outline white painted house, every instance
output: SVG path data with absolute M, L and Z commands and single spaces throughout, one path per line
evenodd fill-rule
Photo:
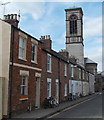
M 7 112 L 8 106 L 8 92 L 9 76 L 9 72 L 10 56 L 10 47 L 11 31 L 11 25 L 5 22 L 0 19 L 0 119 L 2 119 L 4 115 L 5 116 L 6 116 L 8 111 Z M 4 54 L 1 53 L 3 52 Z

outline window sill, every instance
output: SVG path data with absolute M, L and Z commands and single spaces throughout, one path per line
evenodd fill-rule
M 32 61 L 31 59 L 31 63 L 38 64 L 36 61 Z
M 27 100 L 29 99 L 27 98 L 23 98 L 19 99 L 20 101 Z
M 26 62 L 27 60 L 23 58 L 18 58 L 18 59 Z
M 64 77 L 67 77 L 67 75 L 64 75 Z
M 28 100 L 28 95 L 20 95 L 20 99 L 18 100 Z
M 64 95 L 64 97 L 67 97 L 67 95 Z
M 49 73 L 53 73 L 51 71 L 47 71 Z

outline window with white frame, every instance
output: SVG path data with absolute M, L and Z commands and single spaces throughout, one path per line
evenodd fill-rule
M 26 39 L 24 37 L 20 36 L 19 39 L 19 58 L 22 59 L 26 59 Z
M 86 79 L 89 80 L 89 74 L 90 73 L 86 72 Z
M 83 69 L 83 79 L 85 79 L 85 73 Z
M 74 77 L 74 65 L 71 65 L 71 77 Z
M 64 76 L 67 76 L 67 64 L 64 64 Z
M 79 79 L 81 79 L 81 69 L 79 67 Z
M 37 62 L 37 45 L 34 43 L 32 43 L 32 60 L 33 62 Z
M 47 72 L 51 72 L 51 55 L 49 54 L 47 54 Z
M 67 84 L 65 84 L 64 91 L 64 96 L 67 96 Z
M 47 98 L 51 97 L 51 78 L 47 78 Z
M 23 75 L 22 74 L 21 79 L 20 92 L 21 95 L 27 95 L 28 93 L 28 76 Z

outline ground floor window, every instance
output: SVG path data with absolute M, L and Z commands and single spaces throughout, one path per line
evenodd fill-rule
M 51 97 L 51 78 L 47 78 L 47 98 Z
M 64 91 L 64 96 L 67 96 L 67 84 L 65 84 Z
M 20 92 L 21 95 L 27 95 L 28 93 L 28 77 L 23 75 L 22 74 L 21 79 Z

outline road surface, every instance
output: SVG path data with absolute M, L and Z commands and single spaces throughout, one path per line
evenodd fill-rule
M 64 110 L 59 113 L 57 113 L 49 117 L 50 118 L 102 118 L 102 110 L 103 112 L 102 108 L 103 104 L 102 103 L 103 100 L 101 99 L 103 98 L 102 95 L 97 95 L 97 96 L 91 99 L 85 101 L 79 104 L 73 106 Z

